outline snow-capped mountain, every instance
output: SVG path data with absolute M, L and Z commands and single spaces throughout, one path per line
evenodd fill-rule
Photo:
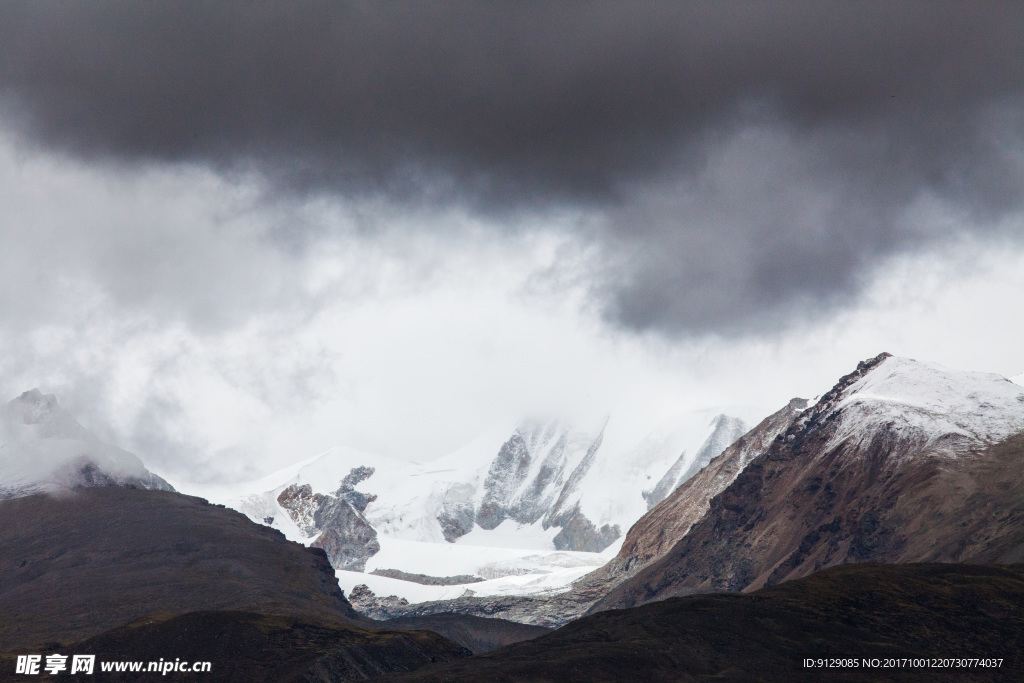
M 1024 388 L 1008 379 L 996 374 L 950 370 L 937 364 L 884 355 L 881 361 L 840 391 L 832 390 L 800 418 L 797 426 L 809 425 L 826 418 L 839 417 L 839 423 L 824 449 L 829 450 L 844 442 L 860 450 L 868 448 L 872 435 L 883 429 L 893 431 L 922 450 L 953 455 L 968 452 L 982 444 L 994 444 L 1024 429 Z M 907 453 L 895 452 L 897 457 Z
M 821 568 L 851 562 L 1024 562 L 1024 518 L 1020 515 L 1024 481 L 1024 388 L 999 375 L 951 370 L 938 365 L 883 354 L 860 364 L 814 405 L 801 413 L 712 500 L 706 512 L 667 553 L 617 587 L 592 609 L 624 607 L 700 590 L 751 590 L 807 575 Z M 636 527 L 650 526 L 644 518 Z
M 34 388 L 9 402 L 0 410 L 0 499 L 94 486 L 123 486 L 174 491 L 168 483 L 148 470 L 135 455 L 103 442 L 83 427 L 59 405 L 54 395 L 44 395 Z
M 253 484 L 238 486 L 229 491 L 194 491 L 244 512 L 255 521 L 278 528 L 290 538 L 325 549 L 338 570 L 392 569 L 421 574 L 424 555 L 441 553 L 450 544 L 475 547 L 476 564 L 448 572 L 481 575 L 491 558 L 483 548 L 517 549 L 518 556 L 534 554 L 537 566 L 545 565 L 544 556 L 560 553 L 594 554 L 610 548 L 636 519 L 746 431 L 746 422 L 760 416 L 750 409 L 724 414 L 714 410 L 682 414 L 639 437 L 607 416 L 588 425 L 569 424 L 556 420 L 523 420 L 515 428 L 495 430 L 457 451 L 428 463 L 411 463 L 339 447 Z M 572 579 L 604 562 L 562 559 L 550 562 L 579 566 Z M 383 552 L 389 566 L 380 565 L 373 556 L 397 543 L 402 545 L 408 553 Z M 530 571 L 521 567 L 510 573 Z

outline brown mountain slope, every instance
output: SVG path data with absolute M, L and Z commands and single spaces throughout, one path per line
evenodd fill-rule
M 503 619 L 451 613 L 401 617 L 378 622 L 377 627 L 391 629 L 429 630 L 439 634 L 477 654 L 491 651 L 503 646 L 532 639 L 550 632 L 550 628 L 534 625 L 519 623 Z
M 154 612 L 180 613 L 201 610 L 246 610 L 319 619 L 364 621 L 343 597 L 325 553 L 287 541 L 279 532 L 253 523 L 243 515 L 197 498 L 170 492 L 120 488 L 86 488 L 58 497 L 37 495 L 0 502 L 0 651 L 40 642 L 80 640 Z
M 768 417 L 728 447 L 697 474 L 688 480 L 642 517 L 631 527 L 618 554 L 606 567 L 610 577 L 637 571 L 670 550 L 708 510 L 711 499 L 729 486 L 752 459 L 766 450 L 779 434 L 783 433 L 807 405 L 807 400 L 795 398 L 785 407 Z
M 643 681 L 782 681 L 1024 681 L 1024 660 L 1020 646 L 1024 638 L 1024 566 L 933 564 L 884 565 L 854 564 L 825 570 L 812 576 L 748 594 L 712 594 L 670 599 L 623 610 L 612 610 L 586 616 L 546 636 L 455 662 L 429 666 L 385 680 L 450 682 Z M 934 658 L 987 658 L 989 666 L 885 669 L 880 665 L 888 658 Z M 805 667 L 804 658 L 853 658 L 859 666 L 824 669 Z M 864 658 L 880 660 L 877 667 L 863 667 Z
M 336 620 L 311 622 L 293 617 L 232 611 L 194 612 L 176 616 L 156 615 L 69 645 L 42 648 L 35 652 L 45 655 L 95 654 L 96 661 L 94 674 L 83 678 L 114 681 L 156 680 L 166 675 L 168 680 L 187 681 L 266 683 L 317 681 L 367 680 L 391 672 L 412 670 L 428 664 L 455 660 L 467 656 L 468 651 L 436 634 L 425 631 L 369 630 Z M 144 666 L 159 661 L 210 662 L 210 671 L 194 673 L 103 673 L 102 662 L 141 662 Z M 16 655 L 0 656 L 0 680 L 23 681 L 39 680 L 40 675 L 16 676 Z
M 873 400 L 853 401 L 861 379 L 878 367 L 883 374 L 897 372 L 901 366 L 884 355 L 862 364 L 810 409 L 712 501 L 708 511 L 666 555 L 611 591 L 590 611 L 635 605 L 697 591 L 747 591 L 805 576 L 817 569 L 850 562 L 1024 562 L 1024 435 L 1013 436 L 991 446 L 971 433 L 967 421 L 946 430 L 933 409 L 900 406 L 898 411 L 888 402 Z M 1009 409 L 1024 412 L 1024 394 L 1019 387 L 995 387 L 1009 397 Z M 996 409 L 984 399 L 977 399 L 982 417 Z M 1010 425 L 1021 416 L 1011 412 Z

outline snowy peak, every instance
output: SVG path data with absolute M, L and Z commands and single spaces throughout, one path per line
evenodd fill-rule
M 1020 562 L 1024 524 L 1017 513 L 1024 491 L 1020 474 L 1024 458 L 1024 388 L 996 374 L 950 370 L 940 365 L 882 354 L 861 363 L 769 443 L 760 439 L 750 461 L 726 487 L 709 499 L 707 509 L 690 525 L 694 487 L 685 486 L 632 528 L 617 561 L 656 559 L 615 589 L 595 609 L 625 607 L 698 590 L 752 590 L 801 577 L 828 566 L 852 562 Z M 710 480 L 730 457 L 724 455 L 692 481 Z M 665 529 L 683 529 L 683 535 L 667 534 L 674 545 L 660 557 L 649 548 L 664 548 Z M 749 442 L 758 429 L 736 443 Z
M 96 440 L 93 436 L 62 408 L 53 394 L 43 394 L 37 389 L 31 389 L 8 403 L 3 410 L 3 419 L 8 429 L 19 429 L 15 426 L 26 425 L 40 438 L 60 438 L 84 440 Z
M 529 419 L 497 428 L 457 451 L 428 463 L 402 461 L 340 447 L 262 480 L 221 491 L 195 492 L 226 503 L 258 521 L 279 529 L 291 539 L 308 544 L 342 522 L 347 534 L 357 527 L 366 547 L 334 545 L 343 552 L 331 558 L 336 567 L 374 567 L 376 548 L 395 542 L 438 546 L 437 553 L 458 552 L 452 546 L 530 549 L 543 553 L 562 551 L 604 552 L 648 508 L 649 490 L 664 479 L 662 498 L 742 434 L 753 410 L 737 408 L 736 413 L 708 410 L 679 413 L 653 426 L 621 422 L 606 416 L 583 424 L 554 419 Z M 380 566 L 421 574 L 414 562 L 406 566 Z M 344 517 L 324 513 L 329 508 L 347 511 Z
M 42 422 L 52 422 L 60 408 L 54 395 L 45 395 L 35 388 L 25 392 L 8 403 L 12 411 L 20 416 L 24 424 L 38 424 Z
M 587 472 L 602 441 L 604 425 L 596 433 L 583 430 L 574 430 L 557 421 L 524 421 L 516 430 L 491 463 L 484 484 L 485 493 L 475 521 L 482 529 L 492 530 L 507 518 L 522 524 L 532 524 L 544 518 L 546 527 L 563 512 L 569 496 Z
M 831 443 L 859 435 L 862 439 L 883 426 L 933 441 L 944 439 L 953 451 L 977 442 L 993 443 L 1024 430 L 1024 387 L 996 374 L 952 370 L 936 364 L 882 354 L 859 364 L 856 371 L 846 376 L 812 408 L 806 412 L 799 424 L 809 426 L 839 417 L 842 424 Z
M 981 422 L 983 413 L 1020 414 L 1024 408 L 1024 388 L 997 374 L 974 372 L 954 371 L 937 364 L 890 356 L 850 387 L 840 406 L 869 401 L 903 406 L 910 409 L 937 415 L 953 415 L 970 416 Z
M 77 422 L 74 417 L 60 406 L 55 396 L 42 394 L 38 389 L 33 389 L 12 400 L 0 409 L 0 499 L 46 492 L 96 486 L 130 486 L 149 489 L 174 490 L 167 482 L 148 471 L 136 456 L 103 442 Z

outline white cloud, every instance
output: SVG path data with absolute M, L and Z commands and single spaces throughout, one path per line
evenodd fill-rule
M 405 213 L 381 203 L 351 206 L 327 198 L 269 201 L 249 179 L 228 180 L 193 169 L 126 172 L 16 151 L 8 141 L 0 145 L 0 206 L 3 246 L 0 256 L 0 388 L 8 398 L 34 386 L 57 393 L 64 404 L 103 437 L 136 452 L 150 465 L 179 479 L 255 475 L 341 443 L 410 459 L 428 459 L 454 449 L 491 426 L 533 411 L 588 415 L 612 411 L 639 426 L 683 409 L 725 404 L 758 405 L 769 411 L 793 396 L 820 394 L 859 360 L 884 350 L 958 367 L 1016 374 L 1024 369 L 1024 252 L 1012 244 L 963 243 L 888 259 L 877 267 L 862 299 L 845 311 L 767 335 L 670 341 L 653 335 L 636 335 L 606 326 L 588 296 L 595 253 L 561 229 L 579 215 L 531 216 L 519 230 L 496 230 L 459 212 Z

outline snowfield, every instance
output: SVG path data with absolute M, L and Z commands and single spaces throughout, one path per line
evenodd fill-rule
M 381 550 L 368 561 L 365 573 L 340 570 L 336 572 L 341 588 L 348 594 L 355 585 L 365 584 L 379 597 L 394 596 L 405 599 L 412 603 L 455 598 L 469 594 L 483 597 L 501 595 L 551 595 L 568 590 L 573 582 L 608 562 L 618 551 L 621 540 L 600 553 L 556 551 L 541 552 L 525 548 L 491 547 L 459 542 L 453 544 L 410 541 L 383 536 L 379 538 Z M 480 582 L 447 586 L 432 586 L 371 574 L 374 569 L 393 569 L 432 576 L 476 575 L 488 579 Z

